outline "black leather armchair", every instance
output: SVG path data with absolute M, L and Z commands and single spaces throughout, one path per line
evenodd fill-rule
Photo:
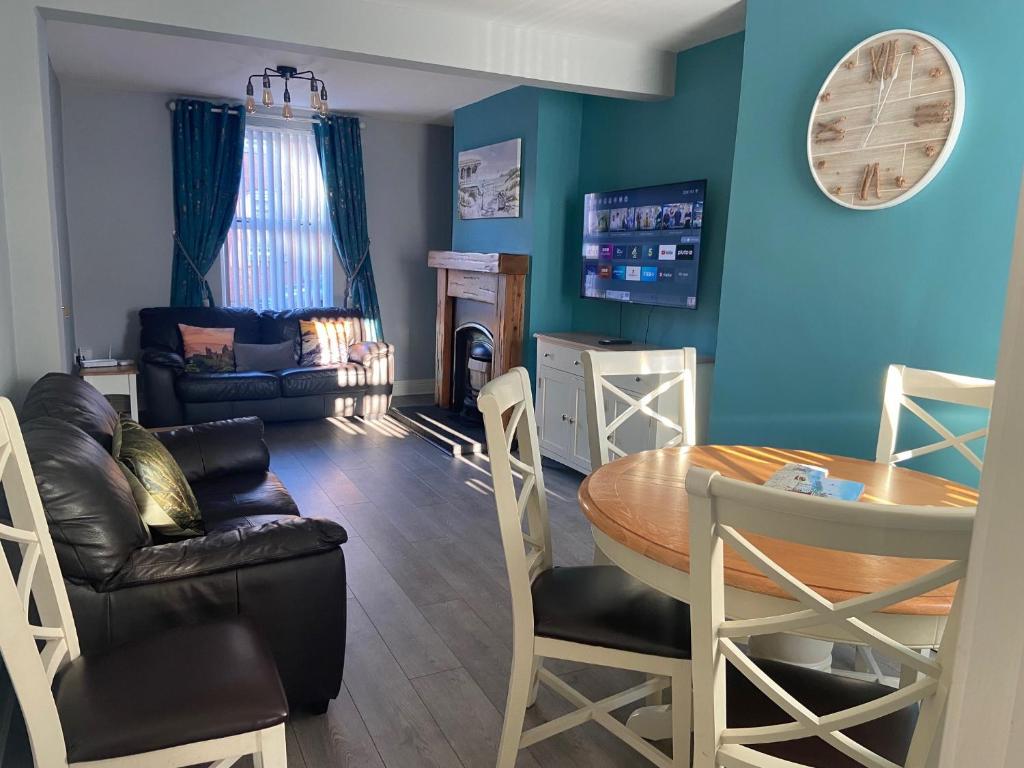
M 50 373 L 31 388 L 23 412 L 23 432 L 72 605 L 83 651 L 90 654 L 178 626 L 243 616 L 255 626 L 272 651 L 292 709 L 323 711 L 340 689 L 345 649 L 345 566 L 341 547 L 348 535 L 336 521 L 300 517 L 294 501 L 270 469 L 261 420 L 248 418 L 203 424 L 155 433 L 180 464 L 199 502 L 208 535 L 183 540 L 160 541 L 144 526 L 124 475 L 108 451 L 117 415 L 102 396 L 78 377 Z M 181 654 L 202 654 L 203 648 L 181 648 Z

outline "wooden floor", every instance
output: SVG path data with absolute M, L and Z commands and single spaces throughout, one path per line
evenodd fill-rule
M 486 459 L 453 459 L 389 419 L 379 422 L 341 420 L 267 425 L 273 468 L 294 495 L 304 515 L 330 517 L 344 524 L 351 538 L 344 548 L 348 574 L 348 636 L 343 690 L 324 717 L 297 716 L 288 726 L 289 765 L 293 768 L 330 766 L 368 768 L 493 767 L 496 755 L 511 657 L 511 612 L 505 570 Z M 591 768 L 651 765 L 601 727 L 591 723 L 522 751 L 519 767 L 575 766 Z M 553 464 L 545 467 L 556 564 L 589 564 L 592 560 L 592 537 L 574 498 L 582 476 Z M 639 681 L 634 674 L 562 663 L 553 669 L 595 699 Z M 570 707 L 544 688 L 527 724 L 568 712 Z

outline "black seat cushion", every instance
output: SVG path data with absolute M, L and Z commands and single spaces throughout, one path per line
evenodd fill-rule
M 254 417 L 243 417 L 157 431 L 154 436 L 171 452 L 189 483 L 214 479 L 237 473 L 265 473 L 269 467 L 270 457 L 269 450 L 264 440 L 264 425 L 261 419 Z
M 536 635 L 597 646 L 674 658 L 691 658 L 689 606 L 648 587 L 615 566 L 554 567 L 539 575 L 532 586 Z
M 755 660 L 756 664 L 775 681 L 818 716 L 825 715 L 869 702 L 891 693 L 895 690 L 886 686 L 777 662 Z M 727 685 L 727 726 L 737 728 L 754 727 L 792 722 L 792 718 L 761 692 L 738 670 L 728 664 Z M 898 765 L 904 764 L 917 719 L 918 707 L 913 705 L 885 717 L 845 730 L 846 735 Z M 861 764 L 849 758 L 820 739 L 808 738 L 797 740 L 750 746 L 752 749 L 813 768 L 862 768 Z
M 282 516 L 294 516 L 300 514 L 296 503 L 276 475 L 270 472 L 244 472 L 192 483 L 192 488 L 197 500 L 207 533 L 221 529 L 225 520 L 260 517 L 267 515 Z
M 237 372 L 233 373 L 192 373 L 179 376 L 175 382 L 176 391 L 183 402 L 196 403 L 272 399 L 280 397 L 280 385 L 277 375 L 264 372 Z
M 115 758 L 268 728 L 285 721 L 289 711 L 275 664 L 265 645 L 248 624 L 234 621 L 177 627 L 93 656 L 81 656 L 66 667 L 57 680 L 55 697 L 70 762 Z
M 353 363 L 339 366 L 296 367 L 280 371 L 281 392 L 284 397 L 291 397 L 348 392 L 353 388 L 361 388 L 366 386 L 366 367 Z

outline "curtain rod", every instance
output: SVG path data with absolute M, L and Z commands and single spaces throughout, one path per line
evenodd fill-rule
M 258 113 L 252 116 L 260 120 L 268 119 L 286 122 L 294 124 L 313 124 L 317 119 L 310 116 L 300 115 L 287 119 L 278 114 L 268 113 Z M 244 113 L 244 107 L 240 106 L 236 108 L 229 107 L 228 112 L 234 114 L 239 114 Z M 176 110 L 177 106 L 176 100 L 169 100 L 166 107 L 172 112 Z M 221 107 L 213 107 L 211 111 L 219 113 L 225 110 Z M 360 128 L 365 130 L 366 126 L 365 121 L 360 118 Z

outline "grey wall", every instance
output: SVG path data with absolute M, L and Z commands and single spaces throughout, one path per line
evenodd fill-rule
M 171 245 L 173 219 L 170 114 L 166 107 L 168 95 L 118 91 L 67 81 L 62 86 L 63 145 L 71 267 L 73 316 L 76 344 L 104 357 L 110 345 L 116 357 L 133 357 L 138 351 L 138 308 L 165 304 L 169 302 Z
M 451 190 L 452 156 L 452 128 L 366 118 L 362 133 L 369 231 L 375 278 L 380 303 L 385 340 L 396 345 L 396 380 L 434 379 L 434 335 L 436 304 L 436 275 L 426 264 L 428 249 L 448 249 L 451 240 L 452 202 Z
M 66 185 L 74 330 L 78 345 L 100 355 L 111 345 L 115 356 L 133 357 L 138 351 L 138 308 L 168 304 L 173 210 L 169 94 L 127 92 L 73 82 L 62 83 L 63 161 Z M 432 248 L 447 248 L 451 234 L 451 128 L 377 119 L 367 119 L 363 134 L 367 200 L 372 253 L 386 339 L 397 346 L 396 379 L 433 379 L 435 276 L 426 266 L 426 251 Z M 335 299 L 343 300 L 346 285 L 339 267 L 335 273 Z M 208 275 L 215 295 L 219 297 L 220 266 L 216 263 Z
M 60 83 L 51 65 L 49 69 L 51 135 L 52 139 L 51 156 L 54 181 L 53 190 L 53 201 L 55 236 L 58 248 L 58 272 L 64 343 L 64 368 L 69 371 L 74 363 L 75 347 L 75 335 L 73 311 L 72 277 L 70 260 L 63 144 L 63 114 Z
M 10 272 L 3 200 L 2 183 L 0 183 L 0 396 L 11 396 L 16 380 L 15 357 L 13 326 L 13 311 Z M 0 179 L 3 172 L 2 166 L 0 166 Z

